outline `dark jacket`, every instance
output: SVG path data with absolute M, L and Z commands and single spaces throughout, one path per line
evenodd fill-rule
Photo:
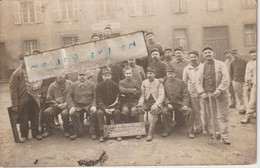
M 166 73 L 167 65 L 163 62 L 159 60 L 159 61 L 156 62 L 154 61 L 150 63 L 149 63 L 148 67 L 152 66 L 155 67 L 155 78 L 162 78 L 166 77 L 167 73 L 167 71 Z
M 112 74 L 112 79 L 111 77 L 112 81 L 113 81 L 117 84 L 119 84 L 119 81 L 125 78 L 123 72 L 122 68 L 118 65 L 116 63 L 114 66 L 113 64 L 111 68 Z M 99 82 L 103 81 L 102 74 L 103 69 L 107 67 L 102 67 L 98 75 L 98 82 Z
M 237 82 L 245 82 L 245 74 L 246 66 L 247 62 L 244 60 L 238 57 L 237 56 L 231 64 L 230 67 L 230 78 L 231 82 L 233 80 Z
M 124 103 L 133 102 L 137 102 L 141 94 L 141 87 L 138 81 L 134 79 L 129 79 L 131 80 L 125 79 L 124 79 L 119 82 L 119 89 L 121 94 L 125 95 L 126 96 L 122 98 L 122 102 Z M 130 90 L 132 89 L 136 89 L 136 91 Z

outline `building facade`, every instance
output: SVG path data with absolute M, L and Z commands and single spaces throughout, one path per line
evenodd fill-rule
M 257 5 L 255 0 L 0 0 L 0 37 L 1 79 L 7 79 L 11 71 L 19 65 L 18 56 L 20 53 L 25 51 L 31 53 L 35 49 L 42 51 L 63 47 L 72 44 L 72 39 L 75 35 L 79 37 L 80 42 L 90 41 L 93 33 L 102 34 L 105 26 L 110 26 L 114 35 L 125 34 L 137 31 L 154 31 L 156 41 L 164 47 L 169 47 L 173 48 L 181 46 L 187 51 L 193 49 L 200 51 L 204 45 L 208 44 L 215 48 L 217 59 L 224 60 L 224 56 L 223 51 L 228 48 L 237 49 L 241 56 L 247 59 L 249 50 L 256 47 L 257 13 Z

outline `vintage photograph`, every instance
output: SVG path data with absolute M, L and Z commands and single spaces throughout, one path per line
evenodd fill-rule
M 39 167 L 114 166 L 168 166 L 245 165 L 256 166 L 257 160 L 257 0 L 0 0 L 0 156 L 0 167 Z

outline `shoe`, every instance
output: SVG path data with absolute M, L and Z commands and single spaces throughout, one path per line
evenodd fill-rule
M 121 137 L 117 137 L 117 141 L 122 141 L 122 138 Z
M 167 137 L 169 136 L 169 133 L 165 132 L 166 133 L 162 133 L 161 136 L 166 138 Z
M 242 124 L 246 124 L 250 122 L 250 119 L 248 118 L 246 118 L 240 121 Z
M 65 132 L 64 136 L 66 137 L 64 138 L 69 138 L 70 136 L 71 135 L 67 132 Z
M 227 145 L 230 145 L 231 143 L 229 139 L 225 138 L 226 139 L 222 139 L 222 142 Z
M 215 136 L 216 136 L 216 140 L 220 140 L 221 137 L 219 133 L 216 133 Z M 214 139 L 213 135 L 214 136 L 211 132 L 211 136 L 213 140 Z
M 99 139 L 100 142 L 104 142 L 104 137 L 102 135 Z
M 21 137 L 20 141 L 21 143 L 25 143 L 27 139 L 28 138 L 22 137 Z
M 46 137 L 50 136 L 50 133 L 46 131 L 42 134 L 43 139 L 44 138 L 46 138 Z
M 246 110 L 240 110 L 239 113 L 240 114 L 242 115 L 246 114 Z
M 153 136 L 152 133 L 148 133 L 148 135 L 146 139 L 147 142 L 148 140 L 148 142 L 153 140 Z
M 91 138 L 92 140 L 96 140 L 97 138 L 97 136 L 93 134 L 91 134 Z
M 142 136 L 141 135 L 137 135 L 136 138 L 137 139 L 141 139 Z
M 71 137 L 70 135 L 70 140 L 74 140 L 80 137 L 77 135 L 72 135 Z
M 194 131 L 194 135 L 195 133 L 197 135 L 202 133 L 203 131 L 202 127 L 201 129 L 197 129 Z
M 36 135 L 38 136 L 34 137 L 34 139 L 38 140 L 42 140 L 42 136 L 40 135 Z
M 188 136 L 191 140 L 192 139 L 196 137 L 195 136 L 193 133 L 189 133 Z

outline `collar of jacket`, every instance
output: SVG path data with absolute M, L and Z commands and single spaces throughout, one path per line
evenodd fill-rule
M 195 67 L 192 66 L 190 62 L 187 66 L 189 70 L 192 69 L 197 70 L 201 64 L 202 63 L 197 63 L 199 64 Z
M 86 81 L 83 83 L 82 83 L 79 81 L 77 81 L 77 83 L 78 87 L 82 88 L 87 86 L 87 81 Z

